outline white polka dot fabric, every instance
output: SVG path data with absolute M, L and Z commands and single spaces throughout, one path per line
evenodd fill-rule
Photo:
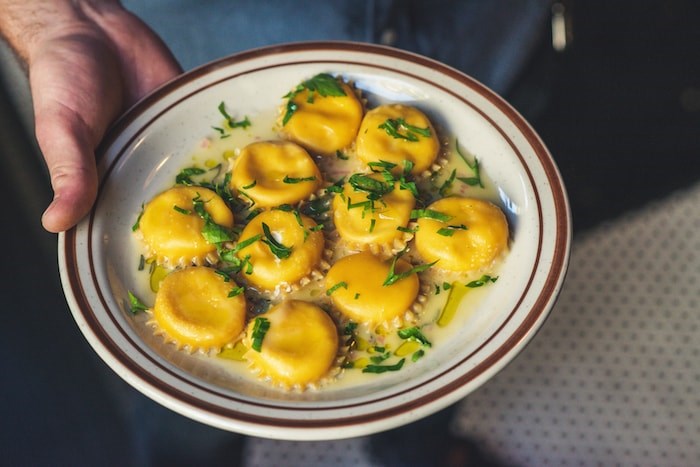
M 568 275 L 558 302 L 540 332 L 516 359 L 490 381 L 456 405 L 452 429 L 456 435 L 475 441 L 504 465 L 529 466 L 700 466 L 700 184 L 640 211 L 575 238 Z M 366 438 L 337 441 L 305 443 L 250 439 L 245 450 L 246 466 L 371 466 L 365 449 Z
M 575 239 L 569 272 L 559 299 L 544 326 L 528 347 L 503 371 L 459 404 L 454 429 L 462 436 L 480 440 L 488 450 L 509 465 L 542 466 L 636 465 L 641 466 L 699 466 L 700 460 L 700 185 Z

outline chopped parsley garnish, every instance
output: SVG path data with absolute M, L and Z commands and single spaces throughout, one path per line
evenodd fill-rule
M 394 137 L 392 138 L 407 140 L 405 141 L 415 142 L 419 141 L 419 135 L 425 137 L 431 137 L 430 127 L 422 128 L 409 124 L 402 118 L 394 119 L 389 118 L 377 127 L 380 129 L 384 129 L 388 135 Z M 403 129 L 404 133 L 400 133 Z
M 241 286 L 239 286 L 232 289 L 227 296 L 228 298 L 232 298 L 237 296 L 244 292 L 245 291 L 245 287 Z
M 379 199 L 380 197 L 393 191 L 393 184 L 391 184 L 377 180 L 365 174 L 355 173 L 348 180 L 348 182 L 355 190 L 367 192 L 369 199 Z
M 411 358 L 412 362 L 416 362 L 417 361 L 425 355 L 425 353 L 423 349 L 419 349 L 414 353 L 413 354 Z
M 204 221 L 204 225 L 201 232 L 206 241 L 211 244 L 217 244 L 233 240 L 234 238 L 232 233 L 229 229 L 214 222 L 210 215 L 204 207 L 205 200 L 204 202 L 199 194 L 192 201 L 194 210 Z
M 418 226 L 416 226 L 413 228 L 412 228 L 400 226 L 395 229 L 397 230 L 405 233 L 409 233 L 413 234 L 415 233 L 419 230 Z
M 391 371 L 398 371 L 402 368 L 406 358 L 402 358 L 400 361 L 393 365 L 380 365 L 372 364 L 368 365 L 362 369 L 362 373 L 371 373 L 378 374 Z
M 458 141 L 456 141 L 456 150 L 458 154 L 467 165 L 472 171 L 474 175 L 471 177 L 457 177 L 457 179 L 470 186 L 478 186 L 484 188 L 483 182 L 482 182 L 480 174 L 480 167 L 478 159 L 474 156 L 474 162 L 471 164 L 464 154 L 462 154 Z
M 283 127 L 298 109 L 298 104 L 294 102 L 294 98 L 299 94 L 305 90 L 310 91 L 306 103 L 313 103 L 314 94 L 317 93 L 323 97 L 338 97 L 347 95 L 337 79 L 328 73 L 321 73 L 297 85 L 294 90 L 282 97 L 288 99 L 285 114 L 282 120 Z
M 240 188 L 245 190 L 250 189 L 256 186 L 257 185 L 257 181 L 255 180 L 253 180 L 250 184 L 243 186 Z
M 337 158 L 343 160 L 349 160 L 349 158 L 346 154 L 339 150 L 336 150 L 336 154 L 335 152 Z
M 196 184 L 190 177 L 204 174 L 207 170 L 197 167 L 190 167 L 181 170 L 176 176 L 175 182 L 180 185 L 191 186 Z
M 397 164 L 382 160 L 379 161 L 371 162 L 370 161 L 367 165 L 373 172 L 377 172 L 390 171 L 397 166 Z
M 432 347 L 431 343 L 421 332 L 418 327 L 414 326 L 413 327 L 401 329 L 398 332 L 399 337 L 405 340 L 410 339 L 415 340 L 419 342 L 423 345 L 428 347 Z
M 442 222 L 447 222 L 452 219 L 452 216 L 434 210 L 428 209 L 416 209 L 411 211 L 410 216 L 411 219 L 428 218 L 436 220 Z
M 468 230 L 468 228 L 463 224 L 459 224 L 461 225 L 450 225 L 446 227 L 438 229 L 437 234 L 444 236 L 451 237 L 457 229 L 458 230 Z
M 311 181 L 315 181 L 316 180 L 316 176 L 303 177 L 293 177 L 285 176 L 283 180 L 284 183 L 291 184 L 295 184 L 303 182 Z
M 254 322 L 252 334 L 252 344 L 251 346 L 254 351 L 260 352 L 262 347 L 262 343 L 265 336 L 270 327 L 270 323 L 268 319 L 264 317 L 256 317 Z
M 395 271 L 396 263 L 401 254 L 401 253 L 393 257 L 389 272 L 383 286 L 389 286 L 415 273 L 419 273 L 428 269 L 437 263 L 437 259 L 435 262 L 418 265 L 413 267 L 407 271 L 397 274 Z
M 220 270 L 214 270 L 214 272 L 220 276 L 221 276 L 224 281 L 225 282 L 229 282 L 231 279 L 229 275 L 225 272 Z
M 247 116 L 243 120 L 237 121 L 227 113 L 225 106 L 225 104 L 223 101 L 219 104 L 218 109 L 219 111 L 227 121 L 227 124 L 231 129 L 236 128 L 245 128 L 250 127 L 251 123 Z
M 354 322 L 350 321 L 345 326 L 343 330 L 343 335 L 353 335 L 354 332 L 358 326 L 358 324 Z
M 483 275 L 478 279 L 470 282 L 466 284 L 465 285 L 470 288 L 475 288 L 483 286 L 487 284 L 488 283 L 494 283 L 497 281 L 498 277 L 493 277 L 489 275 Z
M 444 197 L 452 187 L 456 176 L 456 169 L 454 169 L 451 174 L 449 178 L 443 183 L 439 189 L 439 192 L 440 196 Z
M 341 287 L 346 289 L 349 287 L 348 286 L 347 282 L 343 281 L 341 281 L 331 287 L 326 291 L 326 295 L 329 296 Z
M 181 214 L 186 215 L 188 215 L 192 213 L 190 210 L 182 208 L 174 204 L 173 209 Z
M 144 213 L 144 205 L 142 202 L 141 209 L 141 210 L 135 222 L 132 226 L 132 231 L 134 232 L 139 229 L 140 225 L 140 221 Z
M 131 314 L 135 314 L 148 310 L 148 307 L 138 298 L 130 291 L 127 291 L 129 300 Z
M 229 250 L 230 252 L 235 253 L 241 250 L 254 243 L 262 238 L 262 234 L 258 234 L 254 236 L 242 241 L 239 241 L 233 249 Z
M 292 252 L 292 248 L 284 245 L 274 238 L 272 234 L 268 225 L 263 222 L 262 226 L 264 237 L 261 241 L 268 245 L 271 251 L 277 258 L 281 259 L 285 259 L 289 257 Z

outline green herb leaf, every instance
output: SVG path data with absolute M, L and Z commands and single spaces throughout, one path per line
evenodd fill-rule
M 269 226 L 263 222 L 262 225 L 263 232 L 265 237 L 262 241 L 269 246 L 270 250 L 277 258 L 281 259 L 285 259 L 289 257 L 292 252 L 292 248 L 286 246 L 281 243 L 275 239 L 270 230 Z
M 353 334 L 358 326 L 358 323 L 357 323 L 350 321 L 345 326 L 343 330 L 343 335 L 353 335 Z
M 248 128 L 251 124 L 247 116 L 243 120 L 237 121 L 227 113 L 225 106 L 225 104 L 222 100 L 218 107 L 219 112 L 221 113 L 226 120 L 229 128 Z
M 465 285 L 470 288 L 475 288 L 483 286 L 487 284 L 488 283 L 495 283 L 498 279 L 498 277 L 493 277 L 489 275 L 483 275 L 478 279 L 470 282 L 466 284 Z
M 417 225 L 415 228 L 411 228 L 400 226 L 395 229 L 397 230 L 405 233 L 409 233 L 413 234 L 416 233 L 419 229 Z
M 423 128 L 408 124 L 403 118 L 393 119 L 389 118 L 377 127 L 380 129 L 384 129 L 388 135 L 394 137 L 392 138 L 407 140 L 405 141 L 415 142 L 419 141 L 419 135 L 425 137 L 431 137 L 431 132 L 429 127 Z M 404 133 L 400 132 L 404 129 Z
M 148 310 L 148 307 L 138 298 L 130 291 L 127 291 L 129 300 L 131 314 L 135 314 Z
M 457 177 L 457 179 L 470 186 L 478 186 L 484 189 L 484 186 L 480 176 L 480 167 L 478 159 L 474 156 L 474 162 L 470 163 L 466 156 L 461 152 L 458 140 L 455 141 L 456 149 L 457 153 L 472 171 L 474 175 L 471 177 Z
M 431 343 L 421 332 L 418 327 L 414 326 L 409 328 L 400 329 L 398 332 L 399 337 L 403 339 L 411 339 L 415 340 L 428 347 L 432 347 Z
M 217 244 L 233 240 L 234 237 L 231 231 L 225 227 L 215 223 L 204 207 L 205 201 L 202 200 L 200 195 L 197 193 L 197 197 L 193 199 L 193 209 L 204 221 L 204 225 L 201 232 L 206 241 L 211 244 Z
M 140 221 L 144 213 L 144 205 L 142 202 L 141 209 L 141 210 L 135 222 L 132 226 L 132 232 L 134 232 L 139 229 L 140 225 Z
M 450 225 L 446 227 L 438 229 L 437 234 L 450 237 L 453 235 L 456 230 L 468 230 L 468 228 L 463 224 L 459 225 Z
M 437 263 L 437 260 L 431 263 L 423 264 L 413 267 L 407 271 L 398 274 L 397 275 L 395 271 L 396 263 L 400 255 L 400 254 L 393 257 L 389 272 L 383 286 L 389 286 L 415 273 L 419 273 L 428 269 Z
M 365 174 L 355 173 L 348 179 L 348 183 L 356 190 L 368 193 L 367 197 L 371 200 L 377 200 L 383 196 L 393 191 L 393 184 L 388 183 L 377 180 Z
M 363 368 L 362 373 L 371 373 L 378 374 L 386 372 L 394 371 L 398 371 L 402 368 L 406 358 L 402 358 L 400 361 L 393 365 L 380 365 L 370 364 Z
M 329 296 L 341 287 L 346 289 L 349 287 L 348 286 L 347 282 L 343 281 L 342 281 L 338 283 L 329 288 L 326 292 L 326 295 Z
M 336 150 L 336 156 L 338 159 L 345 160 L 349 160 L 349 157 L 341 151 L 340 150 Z
M 445 181 L 439 189 L 439 192 L 440 196 L 445 197 L 448 192 L 452 187 L 456 176 L 456 169 L 454 169 L 451 174 L 449 178 Z
M 196 184 L 190 177 L 203 174 L 207 171 L 198 167 L 190 167 L 182 170 L 176 176 L 175 183 L 187 186 L 195 185 Z
M 262 347 L 262 343 L 265 336 L 270 327 L 270 323 L 268 319 L 264 317 L 256 317 L 254 322 L 252 334 L 252 344 L 251 346 L 254 351 L 260 352 Z
M 176 211 L 184 215 L 190 215 L 192 212 L 190 210 L 182 208 L 174 204 L 173 209 Z
M 374 172 L 390 171 L 397 166 L 397 164 L 382 160 L 378 161 L 370 162 L 366 165 Z
M 428 209 L 417 209 L 411 211 L 410 216 L 411 219 L 428 218 L 436 220 L 442 222 L 447 222 L 452 219 L 452 216 L 434 210 Z
M 241 241 L 238 242 L 233 249 L 229 250 L 230 252 L 235 253 L 236 253 L 241 250 L 254 243 L 262 238 L 262 234 L 258 234 L 245 240 Z
M 244 292 L 245 291 L 245 287 L 241 286 L 239 286 L 232 289 L 227 296 L 228 298 L 232 298 L 237 296 Z
M 316 176 L 303 177 L 293 177 L 285 176 L 283 180 L 283 183 L 291 184 L 295 184 L 303 182 L 311 181 L 315 181 L 316 180 Z
M 425 355 L 425 353 L 423 349 L 420 349 L 413 353 L 411 358 L 412 362 L 416 362 L 417 361 Z

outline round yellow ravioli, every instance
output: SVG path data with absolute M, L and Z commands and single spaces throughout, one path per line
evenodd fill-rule
M 266 141 L 252 143 L 244 147 L 235 162 L 232 171 L 231 183 L 232 187 L 254 201 L 256 206 L 263 207 L 272 207 L 284 204 L 295 204 L 302 200 L 307 198 L 321 186 L 322 176 L 314 161 L 305 149 L 295 143 L 287 141 Z
M 415 235 L 416 249 L 426 262 L 438 261 L 434 267 L 455 272 L 469 272 L 489 267 L 507 248 L 509 232 L 506 216 L 497 206 L 487 201 L 469 198 L 449 197 L 438 200 L 427 208 L 450 217 L 443 221 L 425 217 L 418 220 L 418 230 Z
M 428 117 L 416 108 L 398 104 L 390 104 L 377 107 L 367 112 L 363 119 L 356 142 L 356 152 L 360 160 L 366 164 L 374 162 L 384 161 L 396 164 L 396 171 L 403 170 L 405 160 L 414 164 L 410 173 L 417 175 L 429 170 L 438 155 L 440 145 L 438 137 Z
M 173 264 L 199 263 L 216 252 L 216 245 L 208 242 L 202 234 L 205 222 L 200 215 L 195 212 L 194 200 L 201 201 L 204 209 L 215 223 L 227 228 L 234 227 L 234 216 L 226 203 L 214 192 L 206 188 L 187 186 L 177 186 L 158 195 L 145 205 L 139 224 L 141 234 L 150 254 L 156 256 L 157 261 Z
M 353 174 L 345 184 L 342 193 L 336 194 L 333 200 L 333 217 L 335 226 L 340 236 L 351 248 L 361 250 L 368 249 L 387 252 L 391 252 L 394 246 L 399 250 L 406 246 L 400 242 L 405 238 L 405 233 L 397 229 L 408 226 L 411 212 L 415 205 L 415 197 L 410 190 L 401 188 L 399 182 L 386 182 L 381 174 Z M 376 199 L 378 193 L 385 193 Z
M 320 381 L 332 371 L 338 354 L 339 342 L 337 327 L 331 318 L 319 307 L 311 303 L 297 300 L 282 302 L 251 321 L 247 327 L 245 341 L 248 350 L 245 355 L 251 366 L 261 377 L 268 378 L 274 383 L 286 387 L 298 386 L 302 388 Z
M 286 286 L 294 285 L 306 278 L 318 268 L 323 256 L 325 241 L 323 234 L 312 219 L 297 212 L 274 209 L 261 213 L 252 219 L 240 235 L 239 244 L 245 244 L 236 253 L 239 259 L 249 262 L 252 270 L 244 269 L 246 280 L 261 289 L 267 291 L 282 290 Z
M 226 278 L 211 268 L 205 267 L 190 267 L 185 269 L 174 271 L 164 278 L 157 293 L 153 310 L 153 318 L 158 330 L 179 347 L 187 346 L 194 350 L 217 349 L 237 339 L 244 329 L 246 313 L 246 300 L 234 281 Z
M 321 155 L 334 155 L 338 150 L 342 150 L 351 145 L 356 136 L 362 120 L 364 110 L 362 104 L 349 85 L 326 75 L 329 79 L 335 81 L 345 95 L 323 95 L 318 91 L 311 91 L 305 88 L 291 97 L 283 109 L 282 132 L 285 136 L 312 151 Z M 295 106 L 296 110 L 290 113 L 289 105 Z
M 389 277 L 392 261 L 384 261 L 368 252 L 362 252 L 341 258 L 329 269 L 325 281 L 326 292 L 337 309 L 353 321 L 363 324 L 376 325 L 388 323 L 395 319 L 401 319 L 415 302 L 419 292 L 419 281 L 417 273 L 412 273 L 390 285 L 384 285 Z M 394 274 L 405 273 L 411 269 L 411 264 L 403 259 L 397 259 Z

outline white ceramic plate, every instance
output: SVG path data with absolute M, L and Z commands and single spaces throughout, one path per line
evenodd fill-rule
M 59 236 L 60 271 L 66 296 L 78 326 L 94 349 L 116 373 L 152 399 L 186 416 L 220 428 L 251 435 L 284 439 L 315 440 L 359 436 L 399 426 L 448 406 L 480 386 L 517 355 L 545 320 L 562 285 L 569 255 L 572 225 L 567 198 L 558 170 L 540 138 L 511 106 L 477 81 L 433 60 L 389 48 L 362 44 L 333 42 L 292 44 L 249 51 L 198 68 L 165 85 L 136 105 L 114 126 L 98 152 L 101 186 L 93 211 L 77 227 Z M 425 110 L 472 154 L 476 154 L 493 183 L 512 226 L 512 244 L 497 281 L 479 305 L 482 319 L 455 333 L 454 337 L 408 368 L 394 374 L 386 373 L 361 386 L 332 385 L 317 392 L 287 395 L 231 374 L 207 359 L 186 354 L 160 342 L 129 310 L 127 291 L 144 288 L 135 274 L 138 257 L 130 230 L 143 203 L 172 184 L 179 170 L 190 164 L 193 150 L 218 120 L 217 105 L 223 100 L 240 115 L 257 115 L 281 105 L 283 95 L 300 82 L 320 72 L 330 72 L 352 80 L 372 99 L 414 104 Z

